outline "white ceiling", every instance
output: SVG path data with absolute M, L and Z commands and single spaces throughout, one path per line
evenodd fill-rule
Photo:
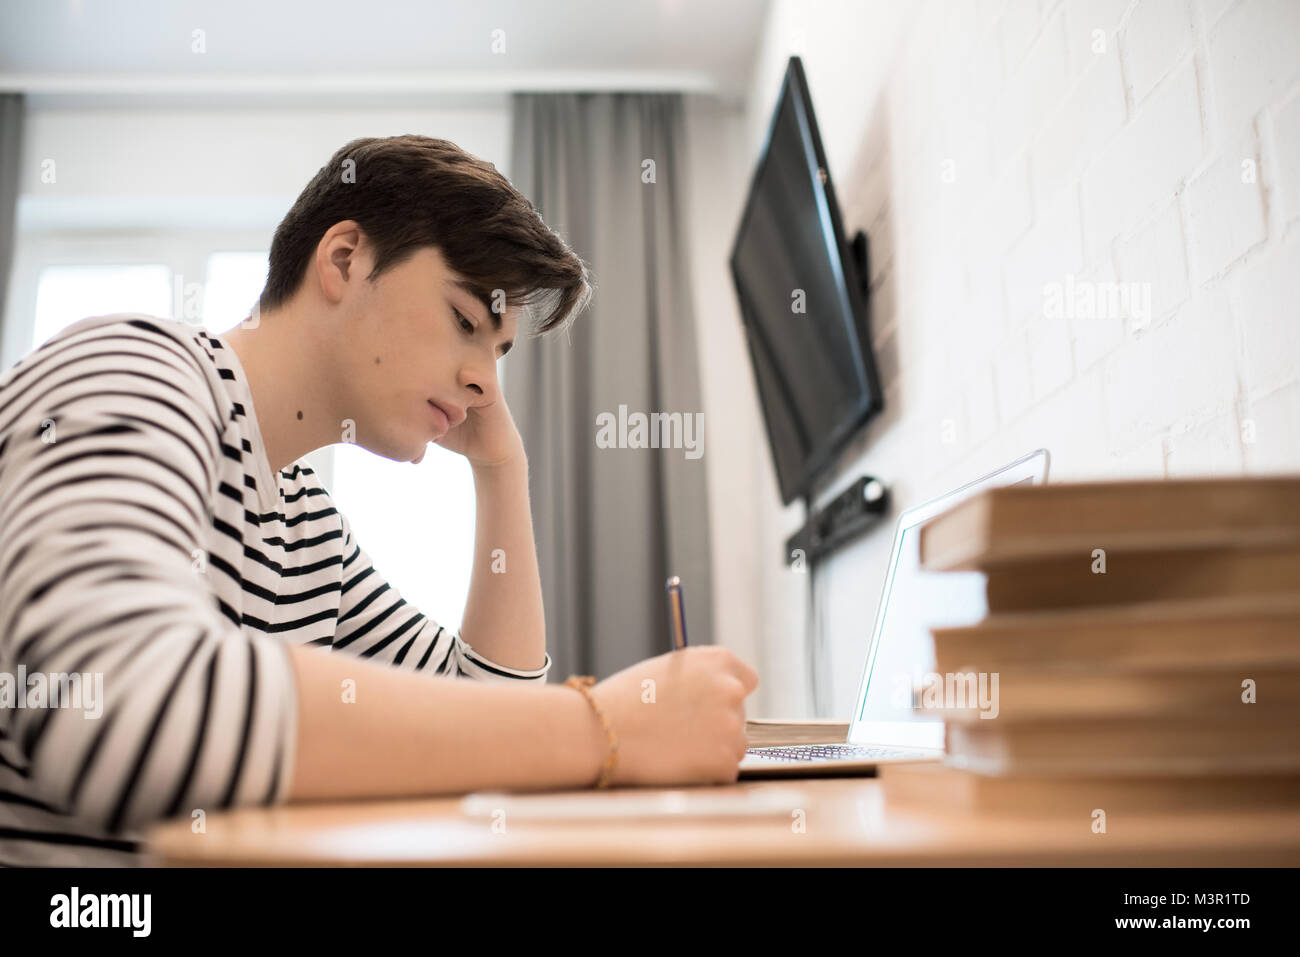
M 0 90 L 20 89 L 53 103 L 177 98 L 222 103 L 330 97 L 362 102 L 371 97 L 450 95 L 466 101 L 521 90 L 594 89 L 674 89 L 740 99 L 747 88 L 769 0 L 176 0 L 5 0 L 0 6 Z M 193 31 L 202 29 L 205 52 L 193 52 Z M 504 52 L 493 52 L 494 37 L 504 38 Z

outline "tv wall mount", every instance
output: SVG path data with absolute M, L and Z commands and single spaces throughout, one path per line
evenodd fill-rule
M 808 513 L 809 517 L 802 529 L 788 539 L 785 545 L 785 563 L 792 566 L 805 561 L 809 566 L 873 526 L 889 510 L 889 493 L 883 482 L 869 475 L 863 475 L 821 510 L 814 513 L 809 499 Z

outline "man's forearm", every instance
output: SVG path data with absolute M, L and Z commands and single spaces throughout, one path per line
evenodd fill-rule
M 539 668 L 545 663 L 545 626 L 543 602 L 530 509 L 526 460 L 522 458 L 505 465 L 489 468 L 475 468 L 476 513 L 475 552 L 468 598 L 460 635 L 477 652 L 499 664 L 523 670 Z
M 585 788 L 596 780 L 608 745 L 604 731 L 582 696 L 564 687 L 522 685 L 513 682 L 466 681 L 415 673 L 309 646 L 291 646 L 288 651 L 294 668 L 298 701 L 297 742 L 289 801 L 459 793 L 476 789 Z

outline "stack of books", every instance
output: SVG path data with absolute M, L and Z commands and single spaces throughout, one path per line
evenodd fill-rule
M 932 629 L 936 665 L 916 705 L 944 717 L 946 754 L 942 764 L 885 766 L 882 777 L 888 798 L 983 811 L 1089 812 L 1093 809 L 1207 809 L 1300 802 L 1300 477 L 1085 483 L 998 487 L 966 500 L 921 528 L 921 564 L 929 571 L 981 571 L 986 578 L 987 615 L 975 625 Z

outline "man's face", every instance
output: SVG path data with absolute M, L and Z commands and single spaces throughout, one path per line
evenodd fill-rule
M 431 443 L 464 420 L 470 409 L 487 405 L 500 399 L 497 362 L 514 341 L 519 309 L 508 305 L 505 314 L 497 317 L 469 291 L 455 284 L 461 277 L 450 270 L 437 247 L 424 247 L 371 283 L 364 281 L 374 262 L 365 243 L 351 263 L 356 271 L 349 279 L 343 319 L 337 327 L 342 386 L 346 397 L 342 414 L 356 421 L 355 442 L 382 456 L 401 462 L 419 458 Z M 446 418 L 428 404 L 431 400 L 442 408 Z M 492 319 L 502 319 L 499 331 Z

